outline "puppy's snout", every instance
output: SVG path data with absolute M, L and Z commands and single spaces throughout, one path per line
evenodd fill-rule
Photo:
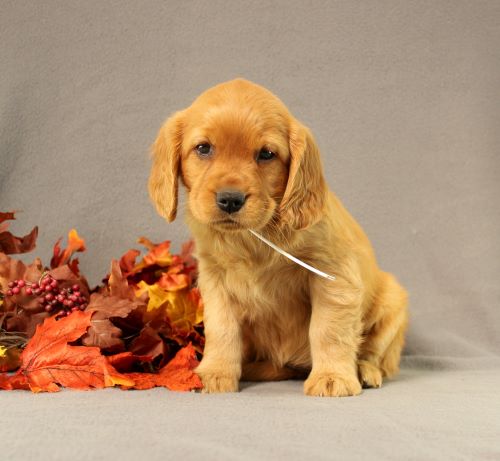
M 244 194 L 238 191 L 230 190 L 224 190 L 216 193 L 216 202 L 218 207 L 223 211 L 230 214 L 239 211 L 243 206 L 246 200 L 246 198 Z

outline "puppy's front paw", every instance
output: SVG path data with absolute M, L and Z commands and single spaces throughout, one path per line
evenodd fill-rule
M 331 373 L 311 373 L 304 384 L 304 392 L 306 395 L 313 396 L 341 397 L 359 395 L 362 391 L 361 386 L 358 380 L 355 376 L 344 376 Z
M 206 370 L 200 370 L 196 369 L 195 371 L 200 378 L 203 384 L 202 393 L 207 393 L 239 392 L 239 380 L 237 375 L 232 375 L 222 372 Z

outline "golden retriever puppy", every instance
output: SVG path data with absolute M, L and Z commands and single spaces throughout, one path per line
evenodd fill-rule
M 201 95 L 186 109 L 172 115 L 161 128 L 153 148 L 153 164 L 149 182 L 149 191 L 159 213 L 169 221 L 176 219 L 179 177 L 188 192 L 187 221 L 195 239 L 199 268 L 199 286 L 204 300 L 206 344 L 204 356 L 196 371 L 202 379 L 205 392 L 232 392 L 238 390 L 240 380 L 279 380 L 305 376 L 304 393 L 314 396 L 348 396 L 360 394 L 362 387 L 380 387 L 384 376 L 390 377 L 397 372 L 407 324 L 407 294 L 392 275 L 379 269 L 370 242 L 361 228 L 326 185 L 319 150 L 309 129 L 292 116 L 283 103 L 266 89 L 243 79 L 237 79 L 213 87 Z M 250 233 L 249 229 L 256 231 L 289 253 L 316 268 L 336 277 L 334 281 L 320 276 L 287 259 Z

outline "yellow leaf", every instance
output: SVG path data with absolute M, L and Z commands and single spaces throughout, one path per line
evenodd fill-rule
M 138 285 L 139 289 L 135 293 L 137 297 L 141 296 L 143 293 L 147 292 L 149 296 L 149 299 L 147 307 L 147 311 L 150 312 L 155 310 L 159 308 L 167 302 L 169 297 L 169 293 L 162 289 L 157 285 L 148 285 L 145 281 L 140 281 Z
M 1 358 L 6 356 L 7 348 L 4 346 L 0 346 L 0 358 Z
M 166 309 L 166 313 L 172 325 L 181 330 L 188 331 L 195 325 L 199 324 L 203 319 L 203 305 L 197 291 L 185 289 L 174 291 L 166 291 L 156 284 L 150 285 L 143 281 L 139 281 L 138 287 L 135 291 L 136 296 L 139 297 L 147 292 L 149 299 L 147 307 L 147 312 L 152 312 L 163 307 Z
M 173 292 L 168 292 L 167 298 L 168 302 L 167 307 L 167 314 L 172 324 L 173 325 L 180 329 L 189 331 L 193 325 L 197 324 L 202 320 L 203 316 L 202 308 L 197 303 L 193 302 L 193 298 L 189 295 L 189 290 L 181 290 Z
M 116 385 L 130 386 L 134 386 L 135 384 L 136 383 L 132 380 L 124 377 L 115 376 L 111 375 L 105 375 L 104 377 L 105 387 L 112 387 Z

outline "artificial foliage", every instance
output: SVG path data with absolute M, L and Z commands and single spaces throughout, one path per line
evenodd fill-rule
M 38 257 L 30 264 L 26 264 L 12 255 L 33 251 L 38 233 L 37 226 L 24 237 L 15 236 L 8 229 L 9 221 L 15 219 L 14 211 L 0 214 L 0 390 L 25 389 L 35 392 L 56 392 L 62 387 L 76 389 L 89 389 L 118 386 L 122 389 L 147 389 L 157 386 L 183 391 L 202 388 L 202 383 L 194 371 L 203 352 L 204 343 L 202 299 L 196 286 L 197 266 L 192 254 L 193 242 L 185 243 L 179 255 L 171 254 L 169 241 L 156 244 L 143 237 L 137 240 L 146 250 L 131 249 L 118 259 L 111 261 L 109 272 L 98 286 L 91 288 L 81 271 L 76 253 L 87 251 L 85 242 L 74 229 L 69 232 L 66 247 L 61 246 L 62 238 L 55 243 L 49 266 L 45 266 Z

